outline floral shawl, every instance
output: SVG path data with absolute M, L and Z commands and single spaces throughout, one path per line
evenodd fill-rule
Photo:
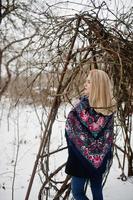
M 100 113 L 98 113 L 91 107 L 90 107 L 88 99 L 86 96 L 83 96 L 78 104 L 72 109 L 68 115 L 65 128 L 66 136 L 69 141 L 73 143 L 75 147 L 82 156 L 96 169 L 97 169 L 102 166 L 103 161 L 107 154 L 111 151 L 113 142 L 113 120 L 114 116 L 113 113 L 110 115 L 106 116 Z

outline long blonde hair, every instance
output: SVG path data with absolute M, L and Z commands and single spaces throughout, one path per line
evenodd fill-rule
M 109 115 L 115 111 L 116 109 L 116 102 L 113 96 L 113 90 L 111 82 L 107 74 L 107 73 L 102 70 L 96 69 L 94 69 L 89 72 L 90 77 L 91 87 L 89 95 L 89 98 L 90 106 L 94 108 L 96 111 L 101 113 L 105 115 Z

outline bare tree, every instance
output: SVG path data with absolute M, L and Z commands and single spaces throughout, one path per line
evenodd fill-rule
M 71 17 L 59 17 L 53 16 L 52 9 L 50 5 L 47 14 L 48 20 L 50 19 L 52 26 L 49 27 L 49 49 L 53 58 L 52 63 L 58 60 L 58 66 L 61 72 L 57 86 L 57 90 L 53 102 L 44 134 L 40 148 L 37 157 L 26 198 L 27 200 L 29 195 L 37 166 L 39 163 L 46 179 L 41 188 L 38 199 L 43 199 L 46 190 L 48 189 L 46 184 L 48 183 L 58 191 L 55 195 L 54 199 L 67 199 L 70 191 L 69 182 L 65 183 L 65 189 L 63 190 L 56 187 L 57 183 L 53 184 L 53 176 L 63 167 L 60 167 L 51 174 L 49 164 L 50 154 L 49 150 L 50 148 L 49 143 L 51 136 L 51 132 L 53 123 L 62 99 L 68 99 L 69 101 L 74 97 L 81 94 L 82 88 L 77 87 L 75 82 L 80 76 L 80 80 L 84 79 L 86 73 L 81 73 L 81 71 L 85 71 L 86 64 L 88 69 L 97 68 L 103 69 L 108 72 L 114 84 L 114 94 L 118 104 L 118 113 L 117 118 L 123 131 L 124 147 L 119 147 L 116 142 L 115 147 L 117 156 L 117 150 L 123 151 L 123 162 L 120 164 L 122 172 L 121 178 L 124 180 L 126 176 L 124 171 L 125 163 L 125 156 L 128 160 L 128 176 L 133 175 L 132 165 L 133 159 L 133 154 L 131 144 L 131 116 L 132 104 L 131 100 L 132 94 L 131 87 L 132 89 L 132 58 L 133 56 L 132 52 L 131 21 L 130 22 L 131 14 L 131 9 L 126 15 L 124 12 L 116 15 L 113 13 L 115 19 L 111 21 L 107 18 L 101 18 L 100 13 L 104 8 L 105 10 L 112 14 L 105 2 L 97 6 L 92 2 L 93 5 L 90 6 L 91 10 L 90 12 L 83 12 Z M 45 154 L 47 151 L 47 158 L 44 163 L 43 158 Z M 48 192 L 44 197 L 48 199 Z M 74 88 L 75 93 L 71 93 Z

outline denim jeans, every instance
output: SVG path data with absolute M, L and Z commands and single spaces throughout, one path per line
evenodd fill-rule
M 84 190 L 85 184 L 87 180 L 86 178 L 82 178 L 73 176 L 72 178 L 71 187 L 73 196 L 75 200 L 89 200 L 85 194 L 85 191 Z M 102 177 L 100 177 L 93 179 L 94 178 L 90 178 L 90 185 L 93 198 L 93 200 L 103 200 L 102 187 Z

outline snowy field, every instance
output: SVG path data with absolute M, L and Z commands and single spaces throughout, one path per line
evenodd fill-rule
M 1 118 L 0 123 L 0 166 L 0 200 L 12 200 L 12 188 L 14 184 L 14 200 L 24 200 L 28 185 L 30 177 L 36 157 L 38 150 L 42 133 L 38 118 L 33 107 L 31 106 L 19 106 L 15 109 L 10 109 L 9 104 L 4 101 L 4 103 L 0 105 L 0 114 Z M 122 172 L 118 168 L 118 164 L 115 158 L 106 184 L 104 188 L 104 200 L 133 200 L 133 180 L 129 179 L 125 182 L 123 182 L 118 178 Z M 56 149 L 57 147 L 62 146 L 60 147 L 66 146 L 64 135 L 64 114 L 61 108 L 59 112 L 58 118 L 55 123 L 53 129 L 51 147 L 51 151 Z M 59 153 L 53 156 L 51 162 L 51 169 L 55 169 L 61 163 L 65 162 L 67 158 L 67 153 Z M 41 185 L 38 175 L 36 175 L 31 192 L 29 200 L 37 200 L 38 191 Z M 39 117 L 45 120 L 45 116 L 43 116 L 43 110 L 38 107 L 37 112 Z M 87 195 L 92 200 L 90 191 L 88 186 Z M 63 169 L 61 173 L 61 179 L 65 175 Z M 15 179 L 12 178 L 15 171 Z M 16 160 L 16 155 L 19 157 Z M 16 168 L 13 167 L 16 163 Z M 52 197 L 49 199 L 52 200 Z

